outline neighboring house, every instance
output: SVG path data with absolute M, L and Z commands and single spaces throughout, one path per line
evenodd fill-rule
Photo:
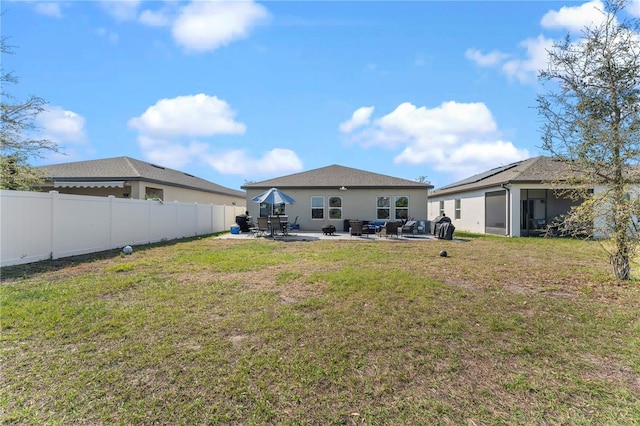
M 245 192 L 227 188 L 183 172 L 128 157 L 118 157 L 104 159 L 74 162 L 36 167 L 45 174 L 45 183 L 40 189 L 45 192 L 52 190 L 67 194 L 106 196 L 112 195 L 118 198 L 147 199 L 155 199 L 172 202 L 174 201 L 205 204 L 228 205 L 245 205 Z
M 451 218 L 456 229 L 474 232 L 510 236 L 515 237 L 520 236 L 539 235 L 543 229 L 555 219 L 569 210 L 571 206 L 579 203 L 558 195 L 550 181 L 562 181 L 568 170 L 565 164 L 549 157 L 540 156 L 493 169 L 432 191 L 429 195 L 429 219 L 432 220 L 444 213 Z
M 348 220 L 358 219 L 372 222 L 378 220 L 397 220 L 410 218 L 426 220 L 428 192 L 432 185 L 337 165 L 333 165 L 321 168 L 242 186 L 247 195 L 246 205 L 252 217 L 267 216 L 271 214 L 286 214 L 291 222 L 296 220 L 302 230 L 320 231 L 324 225 L 333 225 L 339 230 L 348 230 Z M 274 206 L 252 202 L 251 199 L 274 186 L 296 200 L 294 204 Z

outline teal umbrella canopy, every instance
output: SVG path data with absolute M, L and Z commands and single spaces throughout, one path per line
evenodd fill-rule
M 252 197 L 252 201 L 257 203 L 280 204 L 291 204 L 296 203 L 294 199 L 283 192 L 276 188 L 272 188 L 253 198 Z

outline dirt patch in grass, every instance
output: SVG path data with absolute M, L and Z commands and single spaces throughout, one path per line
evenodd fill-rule
M 610 357 L 603 358 L 592 354 L 582 354 L 580 357 L 590 364 L 590 368 L 585 369 L 583 373 L 585 380 L 606 381 L 619 386 L 628 386 L 636 395 L 640 395 L 640 375 L 634 372 L 628 365 L 624 365 L 617 359 Z

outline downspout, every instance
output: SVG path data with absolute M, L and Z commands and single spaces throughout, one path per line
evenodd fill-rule
M 511 219 L 510 214 L 511 194 L 511 190 L 508 184 L 501 184 L 501 187 L 506 190 L 507 195 L 506 200 L 506 235 L 507 237 L 511 236 Z

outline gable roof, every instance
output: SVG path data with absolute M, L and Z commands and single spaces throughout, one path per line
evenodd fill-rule
M 504 184 L 515 183 L 542 183 L 562 179 L 566 174 L 568 170 L 567 165 L 561 161 L 549 157 L 539 156 L 533 158 L 498 167 L 442 187 L 431 192 L 432 196 L 469 191 L 483 188 L 499 186 Z
M 358 188 L 362 189 L 398 187 L 418 189 L 423 189 L 427 190 L 434 187 L 430 184 L 413 181 L 380 174 L 347 167 L 338 165 L 331 165 L 325 167 L 272 179 L 243 185 L 242 189 L 267 189 L 272 187 L 283 188 L 339 188 L 344 187 L 350 189 Z
M 101 182 L 110 182 L 119 180 L 132 181 L 145 181 L 206 192 L 244 198 L 246 195 L 243 191 L 233 190 L 186 173 L 154 164 L 124 156 L 111 158 L 66 163 L 36 167 L 44 173 L 47 180 L 63 180 L 69 182 L 80 182 L 84 181 Z

